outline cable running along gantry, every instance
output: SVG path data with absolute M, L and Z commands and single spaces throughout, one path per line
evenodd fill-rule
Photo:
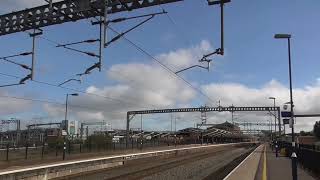
M 137 9 L 160 5 L 160 4 L 164 4 L 182 1 L 184 0 L 106 0 L 65 0 L 54 3 L 23 10 L 6 14 L 0 16 L 0 36 L 8 34 L 30 30 L 68 22 L 74 22 L 79 20 L 86 19 L 99 16 L 105 16 L 106 14 L 110 14 Z
M 29 79 L 34 80 L 35 49 L 35 37 L 42 35 L 43 30 L 40 28 L 70 22 L 75 22 L 84 19 L 95 18 L 97 22 L 92 22 L 92 25 L 100 25 L 100 33 L 99 38 L 64 44 L 59 44 L 56 46 L 94 57 L 99 60 L 89 67 L 82 73 L 77 74 L 78 77 L 84 75 L 90 74 L 95 69 L 102 70 L 103 50 L 111 43 L 117 40 L 127 33 L 147 22 L 157 15 L 166 14 L 167 12 L 163 11 L 163 12 L 117 19 L 109 20 L 108 14 L 112 14 L 125 11 L 130 11 L 155 6 L 183 1 L 184 0 L 64 0 L 53 3 L 53 0 L 44 0 L 49 4 L 1 15 L 0 16 L 0 36 L 31 30 L 34 32 L 29 34 L 33 38 L 32 57 L 32 71 L 28 79 L 22 79 L 18 85 L 22 84 Z M 107 42 L 107 35 L 106 31 L 110 24 L 143 17 L 150 17 L 128 30 L 121 33 Z M 221 11 L 221 46 L 212 53 L 203 56 L 200 62 L 207 62 L 208 64 L 207 70 L 209 70 L 210 61 L 209 56 L 216 55 L 224 55 L 223 10 L 224 3 L 228 3 L 232 0 L 207 0 L 208 5 L 220 5 Z M 99 43 L 99 52 L 97 54 L 77 49 L 69 46 L 80 44 L 86 44 Z M 75 78 L 74 78 L 63 81 L 60 85 L 70 82 L 73 79 L 80 82 L 81 79 Z

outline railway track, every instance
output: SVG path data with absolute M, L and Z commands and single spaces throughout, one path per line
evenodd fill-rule
M 210 165 L 207 167 L 201 167 L 207 173 L 195 173 L 199 176 L 189 175 L 183 178 L 182 179 L 199 179 L 200 174 L 202 179 L 212 174 L 212 171 L 217 170 L 222 167 L 229 163 L 234 159 L 251 150 L 249 148 L 233 146 L 229 147 L 219 147 L 205 150 L 200 152 L 196 152 L 191 154 L 187 153 L 177 154 L 149 158 L 137 159 L 139 160 L 126 161 L 124 166 L 109 169 L 105 169 L 105 170 L 79 174 L 58 179 L 73 179 L 77 180 L 88 179 L 105 179 L 109 180 L 142 179 L 181 179 L 173 170 L 174 169 L 183 176 L 183 171 L 184 167 L 192 168 L 193 164 L 197 163 L 201 165 L 201 161 L 215 162 L 215 165 Z
M 124 174 L 120 176 L 112 178 L 108 178 L 108 180 L 112 180 L 131 179 L 142 179 L 156 173 L 165 171 L 166 170 L 179 166 L 186 164 L 191 163 L 194 161 L 200 160 L 212 155 L 220 155 L 226 151 L 227 150 L 218 150 L 218 151 L 207 153 L 207 152 L 199 154 L 186 156 L 187 157 L 182 157 L 169 160 L 165 161 L 165 163 L 161 162 L 161 164 L 159 163 L 161 165 L 154 165 L 154 163 L 151 164 L 153 167 L 146 168 L 141 170 L 130 173 Z

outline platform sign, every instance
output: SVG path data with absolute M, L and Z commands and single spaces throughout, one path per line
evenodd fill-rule
M 281 112 L 281 116 L 283 120 L 283 124 L 289 124 L 290 128 L 292 128 L 293 122 L 294 124 L 293 120 L 290 120 L 293 118 L 290 118 L 294 115 L 291 112 L 291 105 L 287 103 L 283 105 L 283 108 Z
M 79 122 L 75 120 L 71 121 L 68 121 L 68 131 L 69 135 L 74 135 L 78 134 L 78 128 L 79 130 L 78 125 L 79 127 Z
M 62 136 L 67 136 L 68 134 L 66 130 L 62 130 L 61 133 Z
M 283 124 L 289 124 L 290 119 L 283 119 Z
M 294 123 L 294 118 L 292 123 L 291 119 L 283 119 L 283 124 L 289 124 L 289 127 L 292 128 L 292 124 Z
M 286 118 L 291 117 L 291 112 L 289 111 L 281 111 L 281 114 L 282 118 Z
M 282 118 L 286 118 L 291 117 L 291 108 L 290 104 L 285 104 L 284 103 L 283 108 L 281 112 L 281 116 Z

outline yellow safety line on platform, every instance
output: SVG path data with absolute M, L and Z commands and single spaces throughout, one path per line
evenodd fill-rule
M 266 155 L 266 146 L 265 146 L 264 150 L 264 154 L 263 169 L 262 180 L 267 180 L 267 164 L 266 160 L 267 162 Z

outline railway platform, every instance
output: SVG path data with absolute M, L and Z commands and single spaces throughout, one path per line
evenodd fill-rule
M 271 149 L 268 145 L 265 150 L 266 156 L 267 173 L 265 178 L 260 178 L 257 175 L 257 179 L 263 179 L 268 180 L 266 179 L 275 180 L 292 180 L 291 160 L 290 158 L 280 155 L 276 158 L 275 152 L 271 150 Z M 312 176 L 308 174 L 305 170 L 298 166 L 298 180 L 315 180 Z
M 274 151 L 267 145 L 263 144 L 257 148 L 231 172 L 223 180 L 234 180 L 238 179 L 255 180 L 292 180 L 291 167 L 291 159 L 287 157 L 280 155 L 277 158 Z M 317 180 L 303 169 L 298 166 L 298 180 Z
M 0 179 L 8 180 L 15 179 L 51 179 L 67 177 L 76 177 L 80 175 L 86 174 L 90 175 L 92 171 L 96 177 L 97 172 L 104 171 L 109 168 L 112 172 L 118 166 L 122 173 L 126 173 L 126 171 L 122 171 L 122 168 L 132 164 L 145 160 L 153 165 L 159 165 L 152 169 L 158 170 L 153 173 L 157 173 L 159 170 L 158 166 L 167 170 L 166 158 L 171 158 L 173 164 L 177 163 L 181 166 L 190 163 L 192 163 L 196 160 L 201 160 L 205 158 L 219 158 L 220 163 L 218 164 L 214 161 L 207 161 L 210 162 L 215 162 L 214 165 L 219 165 L 215 168 L 226 165 L 232 162 L 226 162 L 229 160 L 235 159 L 248 151 L 255 143 L 246 142 L 242 143 L 230 143 L 222 144 L 200 145 L 196 145 L 184 147 L 168 148 L 164 148 L 164 150 L 155 150 L 136 153 L 122 154 L 79 160 L 72 160 L 68 161 L 44 164 L 45 165 L 37 165 L 26 167 L 19 167 L 10 170 L 0 171 Z M 203 176 L 201 179 L 211 175 L 214 169 Z M 137 175 L 145 174 L 143 169 L 140 174 Z M 147 172 L 149 172 L 150 166 L 147 167 Z M 185 160 L 184 161 L 180 161 L 179 157 Z M 118 176 L 120 177 L 128 175 L 126 174 Z M 132 170 L 136 170 L 136 168 L 129 168 Z M 216 155 L 220 152 L 220 156 Z M 152 161 L 149 159 L 155 159 Z M 138 167 L 135 164 L 134 167 Z

